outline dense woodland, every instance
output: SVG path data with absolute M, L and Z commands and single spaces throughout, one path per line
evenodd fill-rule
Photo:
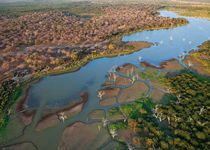
M 12 111 L 10 108 L 13 103 L 14 105 L 14 103 L 18 97 L 19 97 L 21 93 L 21 89 L 19 85 L 16 81 L 12 80 L 5 80 L 7 81 L 3 81 L 3 82 L 0 86 L 0 130 L 7 125 L 7 124 L 9 120 L 9 116 L 11 115 Z
M 171 92 L 172 97 L 168 103 L 163 105 L 157 104 L 152 104 L 150 99 L 144 98 L 138 100 L 132 104 L 129 104 L 122 107 L 122 111 L 125 113 L 128 118 L 127 122 L 117 122 L 110 125 L 110 129 L 118 131 L 121 129 L 125 130 L 130 128 L 135 134 L 132 140 L 132 144 L 136 147 L 141 148 L 153 148 L 170 149 L 168 148 L 177 149 L 198 149 L 205 150 L 209 149 L 210 143 L 209 135 L 210 133 L 209 129 L 210 123 L 209 117 L 210 107 L 210 79 L 191 72 L 184 71 L 179 73 L 174 74 L 170 74 L 166 77 L 166 81 L 168 85 Z M 118 112 L 116 108 L 112 110 L 112 114 Z
M 89 6 L 89 9 L 84 9 L 84 5 L 79 6 L 68 10 L 66 6 L 63 11 L 61 8 L 49 8 L 44 11 L 43 5 L 39 10 L 37 5 L 34 9 L 26 6 L 17 6 L 21 8 L 14 8 L 14 13 L 16 9 L 19 15 L 15 17 L 5 16 L 5 12 L 12 11 L 11 9 L 2 10 L 1 16 L 0 29 L 0 67 L 1 79 L 3 75 L 11 75 L 15 72 L 22 70 L 27 71 L 29 75 L 35 74 L 37 71 L 42 72 L 53 70 L 61 70 L 67 68 L 71 68 L 71 65 L 76 61 L 82 61 L 81 59 L 88 55 L 92 55 L 95 51 L 99 53 L 106 51 L 112 52 L 115 49 L 120 49 L 121 43 L 116 44 L 115 40 L 123 34 L 140 30 L 159 28 L 164 28 L 173 27 L 187 23 L 186 19 L 160 17 L 157 12 L 160 7 L 153 5 L 117 5 L 109 6 L 103 5 Z M 26 7 L 27 11 L 20 11 L 22 7 Z M 88 11 L 90 8 L 94 9 L 89 12 Z M 103 52 L 100 56 L 104 56 Z
M 16 90 L 16 84 L 23 83 L 31 79 L 40 77 L 44 75 L 61 71 L 71 71 L 77 69 L 89 61 L 98 57 L 118 55 L 123 54 L 127 54 L 134 51 L 132 46 L 127 46 L 120 41 L 123 34 L 133 32 L 139 30 L 143 30 L 157 28 L 164 28 L 173 27 L 187 23 L 186 19 L 177 18 L 175 19 L 158 16 L 157 10 L 161 7 L 154 5 L 98 5 L 100 4 L 92 5 L 85 2 L 83 3 L 74 3 L 66 5 L 61 4 L 57 6 L 51 5 L 38 5 L 26 4 L 20 5 L 6 4 L 0 7 L 0 82 L 2 85 L 0 100 L 1 104 L 1 112 L 6 112 L 12 103 L 8 102 L 13 100 L 11 98 Z M 0 119 L 5 118 L 5 113 L 2 113 Z

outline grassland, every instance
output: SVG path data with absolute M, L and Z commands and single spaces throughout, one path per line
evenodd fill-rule
M 166 7 L 168 10 L 178 12 L 180 15 L 192 17 L 206 18 L 210 18 L 210 3 L 205 5 L 198 5 L 186 4 L 182 4 L 172 3 L 174 4 L 168 3 L 170 4 L 165 4 L 167 5 Z

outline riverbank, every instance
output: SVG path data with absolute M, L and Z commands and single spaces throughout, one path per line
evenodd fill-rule
M 183 62 L 190 68 L 195 71 L 199 73 L 200 74 L 207 76 L 210 76 L 210 54 L 209 56 L 210 52 L 210 41 L 207 41 L 203 43 L 199 46 L 197 51 L 193 51 L 187 56 L 186 57 Z
M 204 18 L 210 19 L 210 3 L 209 3 L 205 5 L 194 5 L 188 4 L 190 5 L 185 5 L 181 4 L 181 5 L 166 6 L 166 9 L 169 11 L 173 11 L 183 16 L 193 17 Z
M 47 113 L 42 115 L 44 116 L 38 122 L 36 126 L 36 130 L 39 131 L 43 130 L 60 122 L 62 123 L 67 119 L 77 114 L 82 111 L 83 108 L 88 100 L 88 93 L 81 93 L 81 100 L 78 102 L 74 104 L 71 104 L 67 107 L 62 109 L 58 109 L 58 110 L 52 113 L 45 112 Z
M 160 64 L 159 66 L 155 66 L 145 61 L 144 61 L 140 63 L 142 67 L 148 68 L 159 69 L 165 70 L 168 71 L 172 70 L 174 71 L 176 70 L 180 70 L 184 69 L 183 66 L 180 65 L 178 60 L 176 59 L 172 59 L 165 61 Z
M 54 128 L 53 126 L 53 130 L 51 127 L 51 129 L 47 129 L 41 133 L 40 134 L 44 136 L 42 137 L 46 136 L 43 134 L 47 133 L 46 130 L 49 131 L 49 130 L 53 131 L 55 128 L 55 131 L 58 127 L 56 126 Z M 121 79 L 120 78 L 118 82 L 116 82 L 118 86 L 118 84 L 125 84 L 129 81 L 125 81 L 125 82 Z M 145 81 L 149 75 L 153 75 L 151 72 L 148 72 L 147 77 L 143 76 L 140 76 L 143 74 L 138 73 L 141 75 L 138 76 L 142 77 L 140 78 L 145 77 Z M 46 143 L 43 144 L 42 142 L 40 143 L 38 142 L 35 144 L 39 145 L 39 144 L 43 146 L 45 146 Z M 159 74 L 157 71 L 154 75 L 155 76 L 157 77 L 155 78 L 159 78 L 158 74 L 159 76 Z M 129 98 L 130 102 L 129 100 L 129 104 L 131 101 L 131 99 L 136 99 L 134 98 L 137 96 L 135 95 L 134 94 L 135 97 L 133 98 L 132 97 L 133 95 L 131 95 L 131 96 L 129 95 L 131 98 L 130 100 Z M 135 55 L 135 57 L 133 57 L 133 61 L 134 59 L 137 60 L 138 58 L 137 56 L 139 55 Z M 144 85 L 137 86 L 139 87 L 137 88 L 141 89 L 142 86 L 144 89 Z M 29 134 L 31 133 L 26 131 L 24 134 L 26 134 L 26 137 L 28 133 Z M 140 110 L 142 111 L 140 112 L 144 114 L 144 110 Z M 34 141 L 32 140 L 36 137 L 33 137 L 33 139 L 28 139 L 26 140 L 30 140 Z M 139 94 L 137 93 L 138 96 L 141 94 L 139 90 L 138 93 L 139 91 Z M 165 95 L 161 95 L 160 97 L 164 96 Z M 149 80 L 148 82 L 145 82 L 149 84 Z M 132 79 L 132 76 L 129 77 Z M 85 83 L 83 82 L 78 82 L 81 83 Z M 126 68 L 125 71 L 126 72 L 127 72 Z M 165 93 L 168 91 L 164 92 Z M 126 66 L 128 66 L 127 64 Z M 132 68 L 131 66 L 130 68 Z M 106 71 L 108 71 L 107 69 Z M 103 75 L 105 75 L 104 73 Z M 165 90 L 164 88 L 163 90 Z M 130 91 L 132 91 L 131 89 Z M 132 94 L 132 92 L 130 93 Z M 39 134 L 38 132 L 37 134 Z M 132 83 L 132 80 L 131 81 Z
M 110 39 L 110 43 L 103 45 L 102 43 L 102 47 L 106 47 L 105 49 L 93 50 L 90 51 L 79 59 L 78 55 L 74 53 L 70 55 L 71 62 L 70 60 L 67 64 L 60 64 L 58 59 L 52 59 L 53 63 L 48 66 L 43 68 L 43 60 L 39 60 L 39 58 L 46 60 L 50 57 L 53 58 L 55 57 L 53 56 L 60 55 L 62 51 L 62 57 L 64 57 L 63 54 L 65 54 L 65 61 L 66 59 L 67 52 L 60 49 L 57 50 L 60 52 L 52 53 L 50 46 L 45 53 L 49 53 L 50 55 L 49 57 L 43 56 L 43 50 L 39 49 L 34 53 L 33 46 L 26 49 L 25 48 L 26 52 L 30 54 L 30 56 L 24 52 L 24 60 L 28 65 L 32 67 L 30 70 L 33 72 L 31 74 L 27 67 L 27 69 L 24 69 L 25 64 L 21 65 L 21 69 L 16 72 L 10 75 L 8 80 L 14 77 L 25 81 L 22 85 L 28 84 L 27 80 L 34 81 L 36 81 L 45 76 L 51 75 L 55 75 L 72 72 L 79 70 L 83 66 L 84 66 L 89 62 L 95 59 L 98 59 L 104 57 L 114 57 L 120 55 L 127 55 L 139 50 L 143 48 L 147 48 L 153 44 L 145 42 L 139 42 L 125 43 L 121 42 L 122 36 L 126 34 L 130 34 L 139 31 L 151 30 L 164 29 L 175 27 L 187 24 L 189 22 L 184 19 L 178 19 L 166 18 L 158 16 L 157 12 L 154 14 L 149 14 L 153 17 L 159 19 L 158 23 L 154 24 L 141 26 L 137 27 L 135 24 L 135 27 L 128 30 L 124 30 L 121 32 L 114 32 L 111 34 L 106 36 L 106 38 Z M 36 69 L 37 65 L 41 67 L 40 69 Z M 143 19 L 148 19 L 148 17 L 145 13 L 146 17 Z M 37 62 L 42 63 L 42 64 L 38 65 Z M 21 70 L 25 70 L 23 74 Z M 165 20 L 165 22 L 161 21 L 160 20 Z M 96 45 L 101 43 L 95 43 Z M 9 66 L 14 66 L 13 64 Z M 57 67 L 54 65 L 57 64 Z M 150 9 L 154 9 L 153 7 Z M 55 67 L 48 67 L 53 66 Z M 69 57 L 69 52 L 68 55 Z

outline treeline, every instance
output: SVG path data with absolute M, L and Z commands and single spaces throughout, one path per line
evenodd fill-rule
M 7 125 L 11 112 L 10 108 L 15 101 L 21 93 L 21 89 L 18 83 L 14 80 L 6 80 L 5 82 L 4 80 L 0 86 L 0 130 Z

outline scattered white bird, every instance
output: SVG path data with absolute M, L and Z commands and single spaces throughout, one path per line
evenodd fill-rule
M 187 42 L 189 43 L 190 46 L 192 43 L 192 41 Z
M 163 41 L 158 42 L 161 44 L 163 44 Z
M 141 63 L 142 60 L 142 57 L 140 55 L 138 59 Z
M 170 36 L 170 40 L 172 41 L 173 40 L 173 36 Z
M 184 38 L 181 40 L 184 42 L 187 40 Z

